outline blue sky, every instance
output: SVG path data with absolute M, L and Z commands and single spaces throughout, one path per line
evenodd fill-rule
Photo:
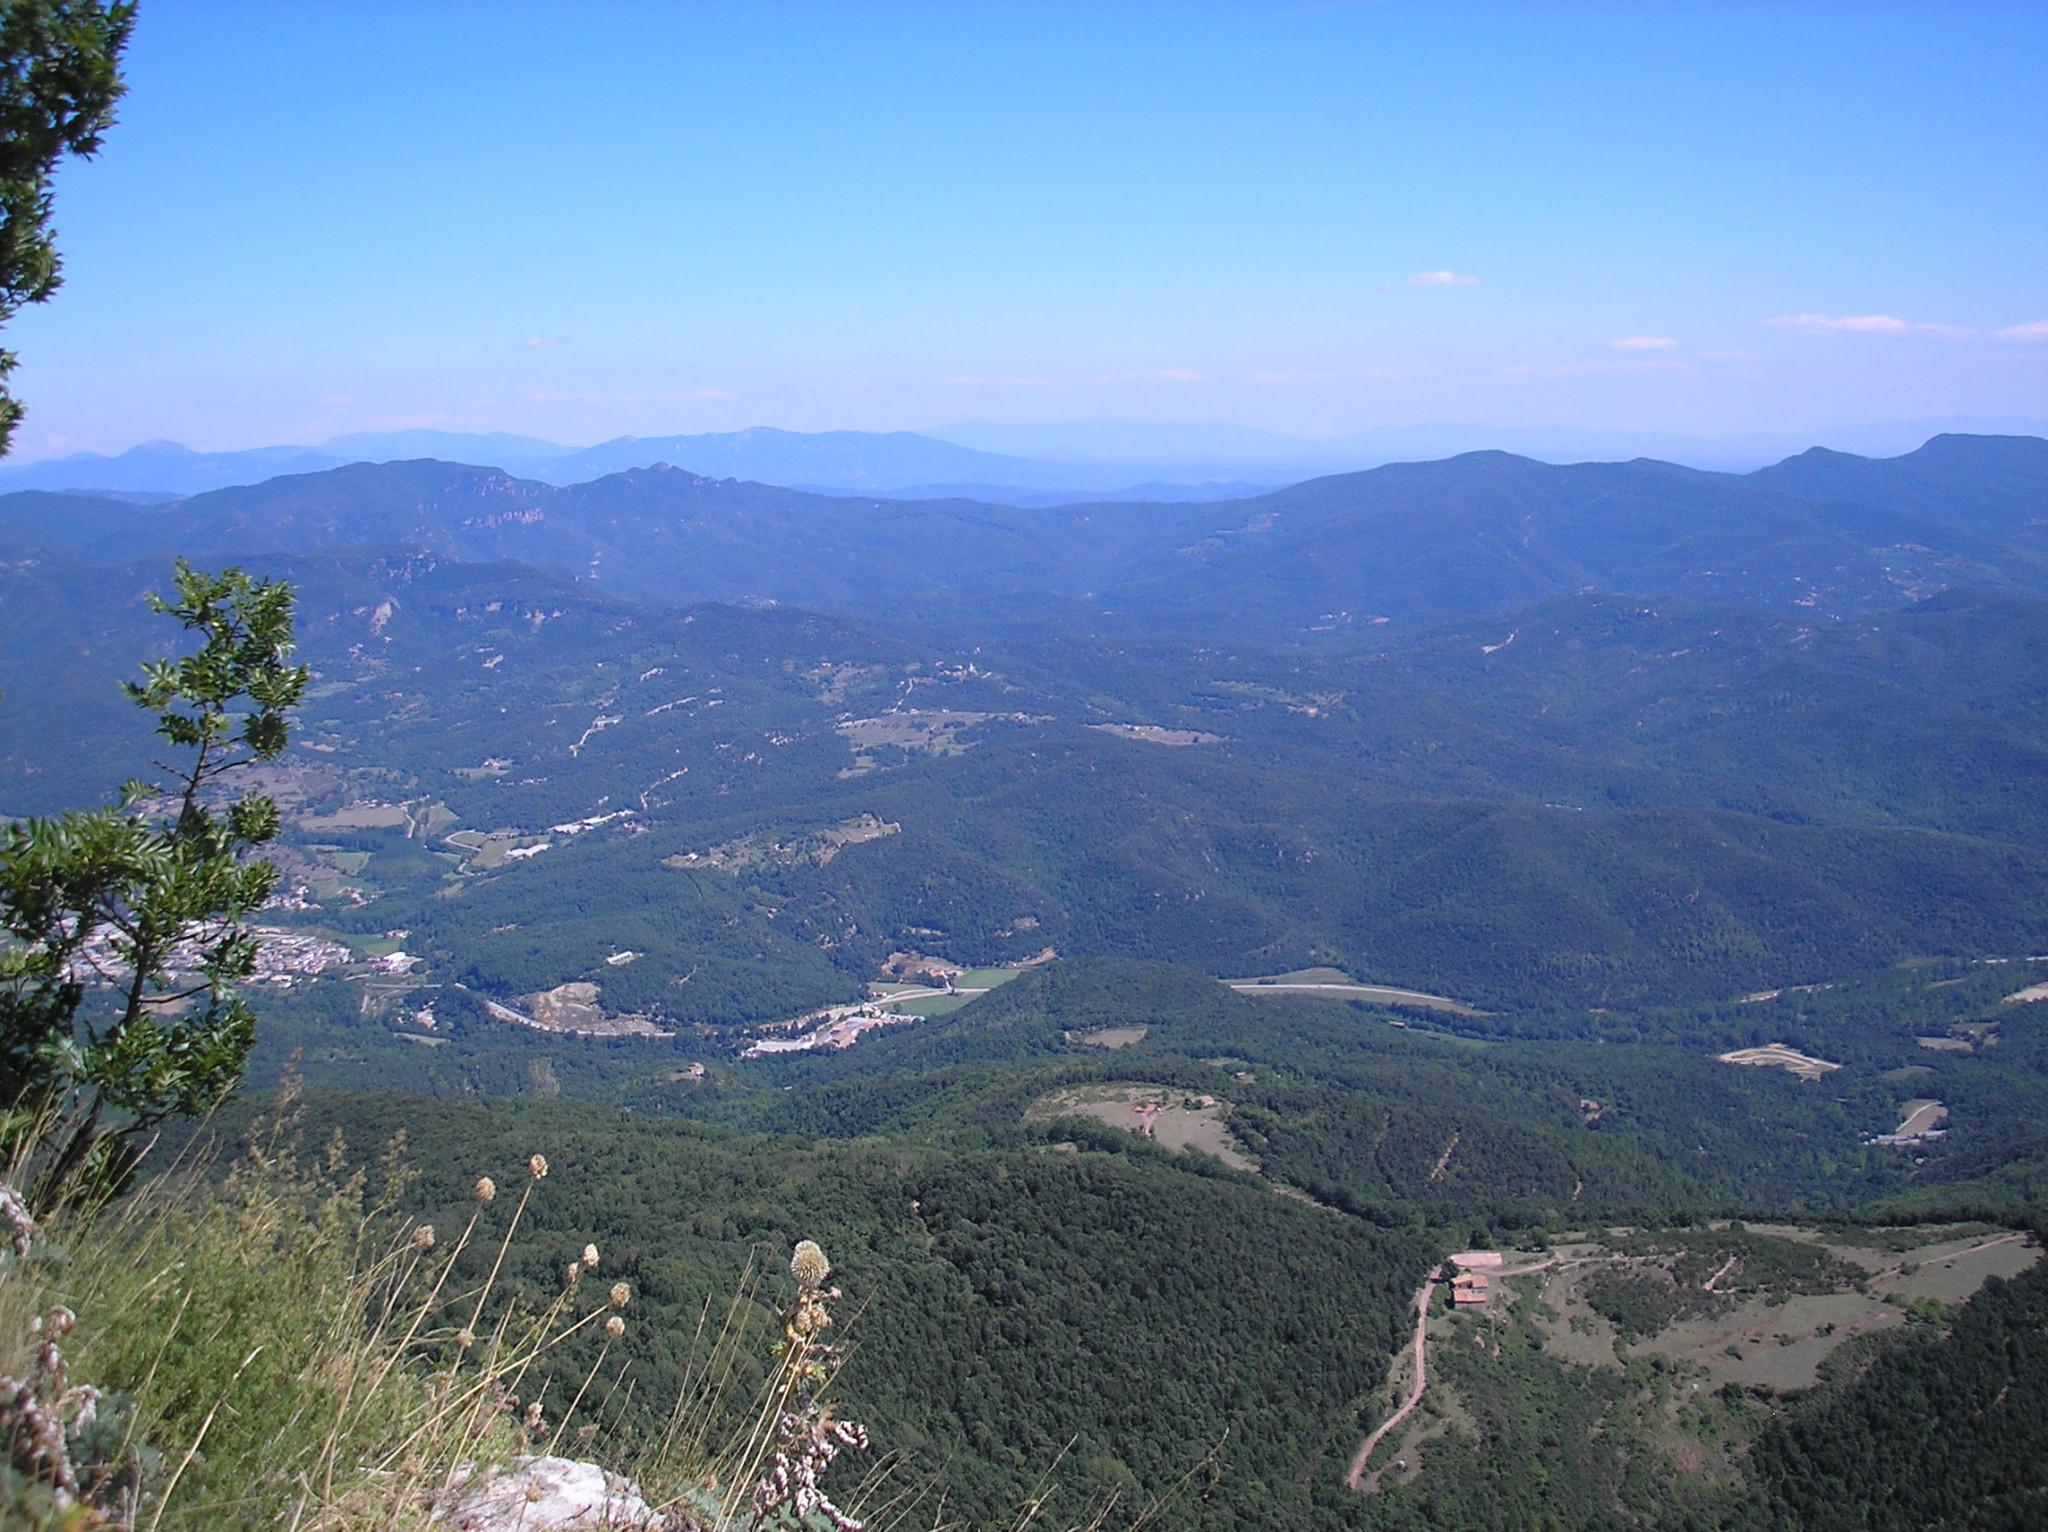
M 122 119 L 98 160 L 63 172 L 57 203 L 67 287 L 13 324 L 24 458 L 166 437 L 219 449 L 410 425 L 525 431 L 569 442 L 747 426 L 914 428 L 951 420 L 1213 419 L 1315 435 L 1435 420 L 1723 433 L 1948 416 L 2048 415 L 2048 5 L 1627 4 L 817 5 L 143 3 Z

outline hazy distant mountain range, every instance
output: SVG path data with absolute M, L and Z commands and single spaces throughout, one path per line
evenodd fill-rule
M 1339 438 L 1311 439 L 1216 422 L 1186 423 L 1098 420 L 1032 425 L 962 422 L 921 432 L 795 432 L 763 427 L 729 433 L 618 439 L 581 449 L 510 433 L 458 433 L 423 429 L 344 435 L 321 444 L 202 454 L 167 440 L 146 443 L 112 457 L 88 453 L 0 466 L 0 490 L 75 490 L 172 497 L 367 462 L 438 459 L 500 468 L 522 478 L 563 486 L 664 462 L 707 478 L 896 498 L 963 498 L 1014 506 L 1042 506 L 1086 499 L 1194 503 L 1240 497 L 1316 477 L 1495 449 L 1551 463 L 1655 458 L 1701 469 L 1747 472 L 1815 446 L 1870 456 L 1905 454 L 1936 434 L 2045 435 L 2048 421 L 1960 419 L 1846 427 L 1802 436 L 1686 437 L 1681 435 L 1452 424 L 1377 428 Z
M 363 545 L 404 545 L 462 561 L 517 560 L 642 602 L 765 601 L 870 617 L 981 617 L 1008 611 L 1037 620 L 1092 620 L 1108 610 L 1231 617 L 1280 631 L 1357 623 L 1392 614 L 1493 612 L 1586 590 L 1800 610 L 1828 619 L 1885 609 L 1958 585 L 2048 595 L 2048 441 L 2035 437 L 1943 436 L 1900 458 L 1873 460 L 1816 449 L 1746 476 L 1710 473 L 1653 461 L 1556 466 L 1495 451 L 1313 479 L 1279 491 L 1197 507 L 1123 500 L 1026 509 L 968 500 L 833 496 L 667 467 L 637 468 L 566 486 L 433 459 L 345 465 L 151 507 L 35 490 L 0 497 L 0 559 L 112 562 L 183 552 L 196 558 L 288 554 Z
M 909 432 L 795 432 L 755 427 L 741 432 L 650 438 L 625 437 L 583 449 L 505 433 L 469 434 L 424 430 L 343 436 L 315 447 L 280 447 L 200 454 L 173 442 L 149 442 L 113 457 L 83 454 L 0 468 L 0 491 L 35 489 L 193 494 L 359 463 L 435 459 L 485 465 L 541 482 L 566 485 L 665 463 L 701 476 L 858 494 L 963 494 L 983 500 L 1036 502 L 1118 494 L 1153 479 L 1153 498 L 1214 499 L 1217 490 L 1175 482 L 1155 464 L 1059 463 L 988 452 Z M 1272 486 L 1286 476 L 1269 472 L 1249 484 L 1230 484 L 1225 493 Z M 1229 476 L 1194 473 L 1193 479 Z
M 929 428 L 922 434 L 984 451 L 1076 463 L 1175 464 L 1169 478 L 1226 470 L 1252 479 L 1300 478 L 1409 461 L 1441 459 L 1477 451 L 1500 450 L 1548 462 L 1622 461 L 1647 457 L 1703 469 L 1748 472 L 1816 446 L 1871 457 L 1899 456 L 1940 434 L 2048 435 L 2048 419 L 1952 417 L 1844 426 L 1814 431 L 1705 436 L 1663 431 L 1594 430 L 1568 426 L 1500 427 L 1475 422 L 1376 427 L 1333 438 L 1308 438 L 1220 422 L 1160 422 L 1111 418 L 1024 425 L 969 421 Z M 1276 475 L 1272 465 L 1283 465 L 1292 472 Z

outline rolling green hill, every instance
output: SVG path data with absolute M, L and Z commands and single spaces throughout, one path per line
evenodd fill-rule
M 1436 1254 L 1435 1245 L 1241 1185 L 1113 1155 L 952 1150 L 904 1144 L 821 1145 L 641 1119 L 586 1105 L 442 1103 L 428 1113 L 412 1097 L 314 1097 L 300 1126 L 308 1143 L 339 1130 L 364 1158 L 400 1130 L 421 1176 L 406 1205 L 444 1228 L 462 1228 L 475 1175 L 514 1176 L 535 1151 L 552 1165 L 506 1261 L 514 1287 L 545 1294 L 587 1240 L 604 1252 L 594 1280 L 630 1282 L 634 1296 L 623 1350 L 634 1385 L 598 1408 L 615 1458 L 661 1432 L 660 1410 L 706 1345 L 693 1337 L 708 1302 L 713 1335 L 747 1270 L 775 1273 L 798 1238 L 821 1242 L 845 1291 L 853 1355 L 835 1388 L 845 1416 L 868 1423 L 902 1486 L 939 1482 L 951 1509 L 976 1525 L 1005 1525 L 1032 1492 L 1059 1485 L 1047 1513 L 1084 1521 L 1091 1508 L 1120 1496 L 1126 1518 L 1187 1481 L 1162 1524 L 1182 1528 L 1359 1526 L 1356 1510 L 1318 1505 L 1352 1445 L 1354 1401 L 1377 1383 L 1402 1335 L 1412 1290 Z M 574 1346 L 546 1369 L 561 1398 L 573 1395 L 595 1347 Z M 741 1365 L 761 1364 L 773 1332 L 762 1308 L 745 1313 L 757 1339 Z M 461 1277 L 480 1278 L 493 1253 L 487 1248 Z
M 1370 1501 L 1340 1489 L 1341 1464 L 1375 1417 L 1419 1274 L 1446 1251 L 1606 1226 L 1697 1229 L 1704 1219 L 2026 1217 L 2048 1189 L 2048 1005 L 2020 1001 L 2048 949 L 2048 622 L 2025 532 L 2030 448 L 1951 441 L 1890 465 L 1799 460 L 1794 488 L 1636 464 L 1556 470 L 1493 455 L 1298 486 L 1259 508 L 1072 507 L 1055 513 L 828 499 L 653 470 L 562 491 L 441 463 L 344 470 L 150 509 L 58 496 L 0 500 L 0 811 L 104 801 L 151 744 L 117 685 L 166 640 L 144 602 L 173 549 L 231 551 L 296 584 L 309 687 L 294 748 L 262 780 L 284 805 L 282 925 L 417 960 L 410 975 L 361 963 L 262 992 L 257 1087 L 299 1068 L 320 1088 L 306 1125 L 368 1151 L 401 1126 L 427 1175 L 406 1206 L 449 1223 L 471 1177 L 545 1151 L 558 1167 L 509 1259 L 536 1293 L 590 1237 L 636 1292 L 632 1361 L 648 1383 L 605 1406 L 621 1443 L 644 1441 L 704 1306 L 805 1236 L 823 1240 L 863 1310 L 845 1402 L 969 1517 L 1000 1522 L 1065 1451 L 1061 1514 L 1186 1483 L 1164 1526 L 1331 1529 L 1454 1523 L 1745 1525 L 1768 1505 L 1804 1517 L 1873 1417 L 1852 1378 L 1799 1403 L 1717 1395 L 1680 1425 L 1758 1446 L 1760 1468 L 1659 1498 L 1685 1447 L 1658 1435 L 1681 1376 L 1646 1361 L 1599 1375 L 1546 1355 L 1526 1312 L 1444 1367 L 1478 1427 L 1427 1452 L 1455 1473 Z M 962 1007 L 831 1050 L 742 1058 L 763 1027 L 862 996 L 886 963 L 1015 964 L 1055 954 Z M 1872 1375 L 1972 1400 L 2034 1299 L 1988 1288 L 1978 1318 Z M 1328 993 L 1235 992 L 1217 980 L 1316 969 L 1457 1001 L 1405 1010 Z M 580 1038 L 516 1021 L 577 1004 L 638 1034 Z M 1817 1080 L 1716 1057 L 1770 1042 L 1808 1051 Z M 1916 1101 L 1948 1109 L 1944 1139 L 1881 1144 Z M 1571 1448 L 1553 1483 L 1514 1480 L 1515 1462 Z M 691 600 L 706 593 L 812 600 L 837 611 Z M 1386 623 L 1346 592 L 1404 591 Z
M 977 964 L 1057 951 L 1165 960 L 1231 976 L 1330 963 L 1366 979 L 1454 995 L 1486 1008 L 1655 1007 L 1848 978 L 1913 956 L 2001 957 L 2048 948 L 2048 607 L 1964 592 L 1826 631 L 1738 608 L 1650 612 L 1604 597 L 1303 648 L 1199 648 L 1108 636 L 978 642 L 783 610 L 638 608 L 517 565 L 461 564 L 398 551 L 265 561 L 301 583 L 304 646 L 318 673 L 280 789 L 294 813 L 297 876 L 354 882 L 370 903 L 327 904 L 318 918 L 345 932 L 407 928 L 434 972 L 502 998 L 574 981 L 599 981 L 619 1007 L 720 1024 L 765 1020 L 854 994 L 892 949 L 914 948 Z M 6 572 L 0 807 L 28 811 L 102 796 L 146 754 L 147 739 L 116 685 L 159 639 L 139 596 L 161 576 L 148 566 L 88 575 L 40 566 Z M 357 802 L 441 806 L 431 834 L 406 819 L 346 828 L 331 815 Z M 549 843 L 526 861 L 484 861 L 444 838 L 454 828 Z M 891 829 L 826 858 L 819 835 L 865 816 Z M 549 828 L 612 816 L 586 833 Z M 335 855 L 368 861 L 342 878 Z
M 1382 614 L 1506 611 L 1534 601 L 1596 589 L 1658 599 L 1760 605 L 1831 618 L 1882 610 L 1955 586 L 2048 593 L 2048 567 L 2035 521 L 2048 493 L 2048 454 L 2036 438 L 1945 437 L 1891 461 L 1808 455 L 1743 478 L 1648 462 L 1554 466 L 1495 452 L 1335 476 L 1197 510 L 1148 504 L 1080 505 L 1024 510 L 959 500 L 893 501 L 828 497 L 656 465 L 562 488 L 437 460 L 355 465 L 211 492 L 146 515 L 60 511 L 43 495 L 0 497 L 0 549 L 14 559 L 54 542 L 68 556 L 105 564 L 176 550 L 197 557 L 298 553 L 361 544 L 404 543 L 444 558 L 521 560 L 641 601 L 767 600 L 897 620 L 977 618 L 997 609 L 1042 620 L 1070 602 L 1067 623 L 1111 607 L 1229 616 L 1280 634 L 1354 626 Z

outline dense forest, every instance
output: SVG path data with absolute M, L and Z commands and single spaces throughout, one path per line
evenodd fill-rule
M 1751 1455 L 1754 1475 L 1773 1519 L 1821 1532 L 1855 1528 L 1880 1532 L 1917 1527 L 2018 1528 L 2041 1525 L 2048 1488 L 2048 1282 L 2048 1270 L 2038 1264 L 2010 1282 L 1994 1279 L 1963 1308 L 1945 1334 L 1918 1336 L 1875 1357 L 1860 1375 L 1799 1404 L 1761 1434 Z
M 563 1418 L 599 1434 L 612 1461 L 627 1463 L 663 1430 L 658 1407 L 729 1332 L 753 1337 L 733 1353 L 742 1372 L 764 1366 L 785 1253 L 803 1237 L 824 1244 L 851 1303 L 851 1358 L 835 1387 L 841 1412 L 868 1425 L 898 1486 L 939 1485 L 974 1525 L 998 1524 L 1030 1496 L 1051 1493 L 1047 1514 L 1081 1520 L 1103 1506 L 1175 1528 L 1664 1527 L 2023 1526 L 2043 1488 L 2039 1440 L 2043 1267 L 1843 1349 L 1811 1390 L 1782 1392 L 1733 1384 L 1702 1392 L 1699 1371 L 1645 1350 L 1593 1367 L 1556 1355 L 1526 1294 L 1496 1314 L 1443 1316 L 1452 1328 L 1432 1348 L 1434 1433 L 1422 1445 L 1424 1467 L 1362 1497 L 1341 1487 L 1342 1462 L 1377 1415 L 1388 1360 L 1405 1341 L 1414 1285 L 1448 1247 L 1506 1232 L 1441 1218 L 1401 1228 L 1276 1195 L 1256 1178 L 1146 1146 L 1126 1131 L 995 1149 L 902 1134 L 819 1139 L 802 1130 L 764 1135 L 563 1101 L 445 1102 L 429 1113 L 403 1094 L 314 1094 L 287 1119 L 308 1149 L 331 1138 L 365 1162 L 419 1172 L 394 1184 L 403 1210 L 445 1229 L 464 1225 L 476 1174 L 517 1178 L 528 1154 L 545 1152 L 550 1166 L 506 1254 L 504 1301 L 544 1301 L 586 1241 L 602 1252 L 593 1277 L 630 1285 L 634 1321 L 596 1396 Z M 1817 1246 L 1735 1226 L 1613 1234 L 1615 1251 L 1664 1261 L 1697 1306 L 1848 1290 L 1861 1276 Z M 1596 1312 L 1615 1315 L 1624 1339 L 1651 1336 L 1690 1313 L 1641 1280 L 1600 1279 L 1587 1287 Z M 545 1389 L 573 1393 L 598 1355 L 595 1339 L 547 1362 Z M 230 1155 L 248 1131 L 252 1100 L 201 1131 Z M 1841 1483 L 1897 1486 L 1859 1512 L 1840 1505 Z M 1740 1255 L 1742 1279 L 1718 1297 L 1698 1284 Z M 496 1257 L 485 1241 L 461 1265 L 472 1280 Z
M 403 927 L 441 978 L 503 998 L 570 981 L 601 982 L 613 1007 L 720 1025 L 762 1021 L 856 994 L 890 951 L 909 945 L 967 964 L 1020 960 L 1042 950 L 1169 961 L 1234 976 L 1330 964 L 1363 979 L 1444 993 L 1510 1018 L 1541 1011 L 1582 1035 L 1654 1009 L 1870 976 L 1919 957 L 2012 958 L 2048 949 L 2048 738 L 2041 723 L 2048 606 L 1963 592 L 1819 633 L 1792 619 L 1727 608 L 1648 613 L 1609 597 L 1585 597 L 1498 623 L 1421 625 L 1304 648 L 1189 648 L 1177 638 L 884 635 L 829 616 L 709 607 L 678 614 L 628 606 L 529 571 L 395 554 L 282 560 L 303 591 L 305 649 L 319 673 L 281 778 L 301 878 L 353 887 L 306 922 L 352 938 Z M 9 572 L 0 746 L 8 808 L 104 796 L 142 743 L 115 685 L 151 642 L 145 610 L 80 600 L 80 580 L 140 592 L 161 581 L 154 566 L 82 576 L 37 565 Z M 548 838 L 550 825 L 621 815 L 521 863 L 471 864 L 447 833 Z M 441 808 L 433 829 L 333 825 L 333 811 L 364 801 Z M 864 814 L 898 829 L 826 860 L 790 848 Z M 1194 737 L 1180 748 L 1104 731 L 1104 724 Z M 703 862 L 713 849 L 748 846 L 743 869 Z
M 470 1181 L 544 1152 L 555 1165 L 506 1255 L 507 1297 L 541 1297 L 587 1240 L 635 1295 L 623 1375 L 576 1418 L 629 1466 L 730 1304 L 753 1376 L 764 1366 L 789 1248 L 818 1239 L 858 1311 L 839 1396 L 887 1449 L 877 1463 L 990 1525 L 1056 1482 L 1058 1515 L 1083 1522 L 1101 1506 L 1177 1528 L 1828 1526 L 1824 1486 L 1887 1452 L 1872 1399 L 2027 1399 L 2033 1272 L 1955 1302 L 1896 1303 L 1810 1387 L 1713 1386 L 1654 1347 L 1674 1327 L 1859 1286 L 1813 1244 L 1828 1228 L 2029 1224 L 2048 1192 L 2048 949 L 2048 614 L 2026 565 L 1918 600 L 1696 604 L 1595 592 L 1292 631 L 1219 625 L 1174 597 L 1142 610 L 982 603 L 889 626 L 773 605 L 637 606 L 591 580 L 512 563 L 460 563 L 413 543 L 264 554 L 295 585 L 308 683 L 291 748 L 255 776 L 282 809 L 279 898 L 262 918 L 344 954 L 327 972 L 261 988 L 248 1098 L 212 1122 L 224 1152 L 281 1081 L 311 1084 L 300 1133 L 366 1163 L 402 1129 L 419 1181 L 389 1183 L 404 1214 L 458 1225 Z M 72 546 L 110 512 L 39 504 L 48 537 L 0 572 L 0 806 L 16 813 L 103 799 L 148 745 L 116 685 L 155 647 L 152 562 L 85 569 Z M 1451 1250 L 1509 1246 L 1535 1257 L 1567 1240 L 1602 1242 L 1573 1335 L 1612 1334 L 1598 1362 L 1572 1352 L 1532 1291 L 1440 1320 L 1418 1458 L 1364 1496 L 1343 1487 L 1347 1459 L 1383 1414 L 1419 1284 Z M 998 966 L 995 983 L 840 1049 L 742 1056 L 775 1028 L 917 965 Z M 2020 1459 L 1943 1441 L 1955 1471 L 1917 1459 L 1923 1522 L 1990 1526 L 2037 1491 Z M 318 484 L 201 505 L 223 538 L 268 525 L 283 548 L 330 541 Z M 572 983 L 619 1035 L 575 1036 L 507 1020 Z M 1219 590 L 1265 555 L 1203 511 L 1218 539 L 1185 566 Z M 1544 489 L 1558 536 L 1590 536 L 1607 512 L 1561 479 Z M 1294 974 L 1422 992 L 1233 989 L 1223 980 Z M 1814 517 L 1752 485 L 1726 503 L 1781 530 Z M 599 1353 L 571 1346 L 545 1370 L 572 1397 Z M 1938 1136 L 1886 1141 L 1928 1102 L 1947 1112 Z M 1802 1074 L 1740 1057 L 1766 1044 L 1803 1051 Z M 422 468 L 385 483 L 395 535 Z M 1795 1220 L 1799 1239 L 1729 1230 Z M 1191 1136 L 1151 1134 L 1161 1110 Z
M 544 1296 L 587 1241 L 604 1253 L 593 1279 L 631 1283 L 630 1381 L 588 1412 L 620 1459 L 662 1430 L 658 1410 L 702 1353 L 699 1319 L 709 1306 L 714 1334 L 732 1297 L 767 1283 L 744 1309 L 762 1336 L 752 1367 L 765 1362 L 774 1273 L 798 1238 L 822 1243 L 853 1306 L 841 1407 L 905 1460 L 900 1475 L 944 1479 L 949 1500 L 978 1524 L 999 1524 L 1047 1478 L 1064 1485 L 1051 1513 L 1085 1520 L 1089 1507 L 1121 1498 L 1127 1513 L 1185 1483 L 1169 1525 L 1210 1528 L 1315 1526 L 1313 1485 L 1332 1479 L 1350 1446 L 1351 1409 L 1400 1343 L 1412 1288 L 1436 1257 L 1432 1244 L 1237 1183 L 1119 1154 L 941 1150 L 876 1140 L 834 1145 L 676 1125 L 572 1103 L 443 1103 L 430 1113 L 404 1095 L 312 1097 L 297 1127 L 310 1148 L 337 1132 L 366 1160 L 402 1131 L 404 1159 L 421 1172 L 405 1203 L 441 1228 L 462 1228 L 477 1174 L 517 1177 L 529 1154 L 545 1152 L 551 1168 L 506 1258 L 522 1291 Z M 564 1354 L 552 1372 L 571 1393 L 596 1343 Z M 478 1249 L 478 1275 L 494 1252 Z

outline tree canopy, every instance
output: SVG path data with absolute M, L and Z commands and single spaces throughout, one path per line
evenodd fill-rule
M 249 854 L 277 834 L 276 802 L 260 791 L 231 792 L 223 777 L 281 753 L 288 740 L 288 716 L 308 681 L 307 667 L 292 664 L 293 607 L 291 587 L 230 569 L 213 575 L 178 561 L 175 599 L 153 598 L 153 606 L 201 638 L 196 653 L 150 663 L 127 693 L 158 720 L 157 733 L 180 753 L 154 780 L 139 778 L 125 784 L 120 805 L 19 821 L 0 832 L 0 922 L 15 941 L 0 957 L 0 1106 L 12 1109 L 0 1139 L 40 1162 L 33 1197 L 45 1203 L 70 1188 L 118 1186 L 132 1162 L 131 1140 L 165 1116 L 203 1113 L 238 1083 L 254 1040 L 254 1017 L 234 987 L 254 970 L 258 943 L 245 921 L 275 889 L 277 869 Z
M 51 227 L 53 173 L 65 156 L 95 154 L 124 89 L 118 68 L 136 16 L 133 0 L 8 0 L 0 9 L 0 324 L 5 324 L 24 304 L 45 302 L 61 281 L 61 265 Z M 3 387 L 19 360 L 14 352 L 0 349 L 0 457 L 8 451 L 23 408 Z

